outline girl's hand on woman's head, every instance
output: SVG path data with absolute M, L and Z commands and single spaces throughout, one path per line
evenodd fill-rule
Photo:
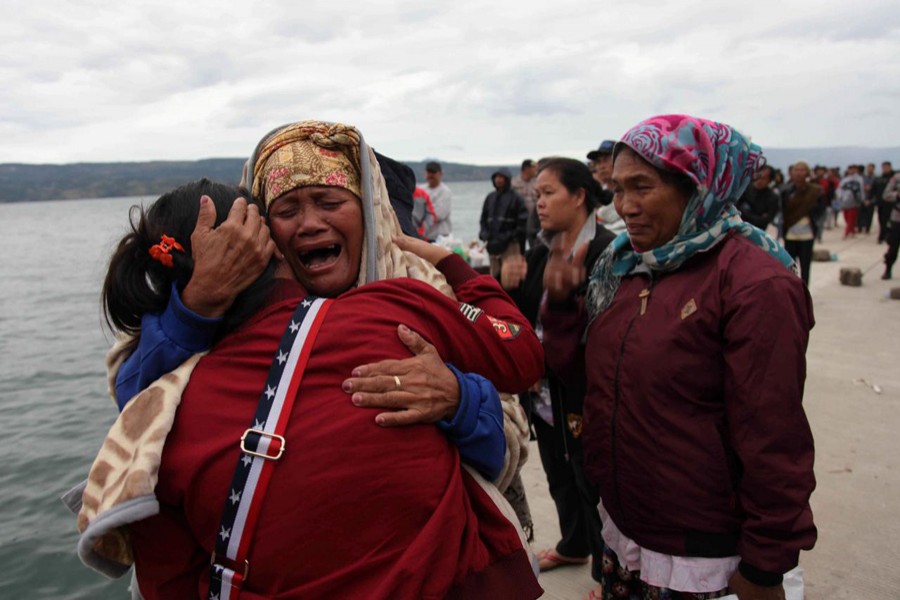
M 438 245 L 406 235 L 400 235 L 393 238 L 394 243 L 402 250 L 410 252 L 435 265 L 448 256 L 452 255 L 452 251 L 442 246 Z

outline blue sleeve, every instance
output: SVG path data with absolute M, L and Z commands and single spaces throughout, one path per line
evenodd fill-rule
M 447 365 L 455 375 L 459 383 L 460 401 L 456 414 L 451 421 L 442 420 L 436 424 L 458 448 L 461 460 L 473 467 L 489 481 L 494 481 L 502 472 L 506 449 L 506 441 L 503 424 L 503 412 L 498 393 L 492 384 L 482 376 L 472 373 L 462 373 L 448 363 Z
M 195 353 L 207 350 L 211 345 L 222 318 L 209 318 L 198 315 L 184 306 L 174 285 L 169 302 L 162 314 L 145 314 L 142 319 L 139 343 L 135 350 L 121 365 L 116 378 L 116 398 L 120 411 L 131 398 L 161 376 L 177 367 Z

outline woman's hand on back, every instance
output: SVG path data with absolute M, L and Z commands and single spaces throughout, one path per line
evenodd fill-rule
M 451 420 L 456 413 L 460 400 L 460 389 L 455 374 L 445 365 L 434 346 L 425 341 L 421 336 L 404 325 L 398 327 L 398 336 L 415 356 L 400 360 L 388 360 L 356 367 L 352 372 L 352 377 L 343 382 L 342 389 L 351 395 L 351 401 L 358 407 L 386 409 L 390 412 L 379 413 L 375 418 L 377 424 L 384 426 L 397 426 L 433 423 L 443 419 Z

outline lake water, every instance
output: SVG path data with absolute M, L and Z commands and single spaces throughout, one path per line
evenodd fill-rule
M 127 598 L 127 578 L 112 582 L 82 565 L 74 552 L 77 540 L 75 519 L 59 501 L 59 496 L 84 478 L 103 437 L 118 413 L 106 392 L 104 357 L 111 338 L 102 328 L 99 295 L 107 260 L 118 239 L 127 231 L 128 207 L 141 201 L 148 205 L 154 198 L 147 197 L 0 204 L 0 422 L 4 431 L 0 439 L 0 566 L 0 598 L 69 599 Z M 449 183 L 454 195 L 452 216 L 455 236 L 466 242 L 476 237 L 482 201 L 491 188 L 488 181 Z

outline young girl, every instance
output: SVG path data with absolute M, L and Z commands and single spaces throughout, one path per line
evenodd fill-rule
M 130 214 L 131 230 L 119 243 L 111 258 L 101 295 L 105 319 L 110 328 L 133 337 L 125 353 L 133 351 L 144 325 L 148 325 L 146 317 L 163 313 L 174 291 L 183 292 L 194 270 L 191 240 L 199 215 L 201 198 L 205 196 L 212 202 L 216 212 L 215 228 L 223 223 L 237 198 L 250 196 L 244 190 L 203 179 L 184 185 L 163 195 L 146 212 L 142 207 L 133 206 Z M 211 319 L 210 335 L 216 340 L 234 329 L 258 310 L 273 281 L 275 261 L 272 260 L 262 273 L 247 289 L 240 293 L 221 319 Z M 195 349 L 187 348 L 188 355 L 206 347 Z

